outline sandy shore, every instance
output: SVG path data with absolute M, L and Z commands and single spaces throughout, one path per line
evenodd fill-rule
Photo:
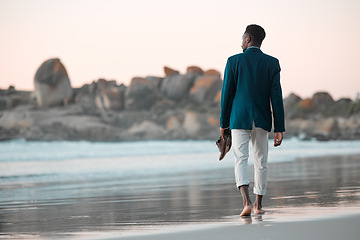
M 297 240 L 310 239 L 325 239 L 330 240 L 349 239 L 358 239 L 360 232 L 359 228 L 360 214 L 355 215 L 339 216 L 335 217 L 303 221 L 274 222 L 270 221 L 257 222 L 256 224 L 241 224 L 229 223 L 228 225 L 216 226 L 217 225 L 203 227 L 202 229 L 177 231 L 168 233 L 156 234 L 150 234 L 146 235 L 115 238 L 108 238 L 111 239 L 140 239 L 155 240 L 169 239 L 173 240 L 194 239 L 198 240 L 233 239 L 267 239 L 282 240 L 293 239 Z
M 121 185 L 121 179 L 103 182 L 76 182 L 66 185 L 35 186 L 32 190 L 35 194 L 44 194 L 48 199 L 41 202 L 23 203 L 2 203 L 0 207 L 0 239 L 205 239 L 214 239 L 249 236 L 261 239 L 356 239 L 360 233 L 359 223 L 360 217 L 360 155 L 355 155 L 300 159 L 293 162 L 270 164 L 268 193 L 264 198 L 264 207 L 267 212 L 263 217 L 254 216 L 245 220 L 237 216 L 241 211 L 241 198 L 235 187 L 233 176 L 233 169 L 224 169 L 212 171 L 192 172 L 182 175 L 154 176 L 148 179 L 147 184 L 139 184 L 135 181 L 131 184 Z M 77 196 L 61 199 L 53 199 L 51 194 L 60 191 L 77 193 L 69 196 Z

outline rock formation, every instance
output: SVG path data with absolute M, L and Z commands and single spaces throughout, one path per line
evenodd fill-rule
M 130 110 L 134 110 L 149 109 L 155 104 L 159 97 L 158 95 L 158 91 L 157 84 L 153 84 L 149 79 L 143 78 L 133 78 L 131 81 L 130 85 L 127 89 L 126 94 L 126 99 L 125 106 L 126 104 L 126 109 Z
M 37 71 L 35 75 L 34 81 L 35 87 L 35 91 L 34 91 L 38 105 L 42 107 L 43 106 L 45 107 L 57 105 L 65 103 L 65 104 L 69 101 L 72 96 L 72 90 L 69 78 L 65 69 L 63 65 L 58 58 L 50 59 L 44 62 Z
M 184 73 L 165 67 L 163 77 L 150 76 L 133 78 L 129 86 L 119 85 L 113 80 L 100 79 L 76 89 L 72 89 L 64 67 L 58 59 L 52 59 L 45 62 L 38 70 L 35 77 L 35 92 L 18 91 L 12 86 L 5 90 L 0 90 L 0 140 L 6 140 L 20 138 L 31 140 L 78 140 L 101 141 L 122 141 L 164 139 L 205 139 L 216 140 L 219 134 L 219 123 L 221 90 L 222 82 L 220 73 L 213 69 L 205 71 L 196 66 L 189 66 Z M 308 98 L 303 99 L 295 94 L 291 94 L 284 99 L 286 122 L 286 130 L 285 137 L 297 137 L 303 139 L 310 139 L 314 138 L 319 140 L 342 139 L 360 139 L 360 102 L 349 99 L 342 99 L 335 101 L 327 92 L 319 92 Z
M 341 99 L 337 101 L 334 101 L 330 94 L 325 92 L 319 92 L 314 94 L 311 98 L 302 99 L 294 94 L 290 94 L 287 98 L 284 99 L 286 122 L 286 136 L 296 136 L 305 139 L 309 139 L 314 138 L 318 140 L 343 139 L 359 139 L 360 133 L 360 103 L 351 101 L 350 99 Z
M 191 72 L 183 75 L 181 74 L 175 74 L 169 75 L 163 79 L 160 90 L 163 95 L 168 98 L 172 100 L 179 101 L 186 99 L 188 95 L 189 89 L 193 86 L 195 79 L 200 75 L 196 72 Z
M 189 99 L 194 102 L 197 103 L 204 103 L 205 101 L 210 102 L 214 100 L 219 90 L 222 86 L 222 80 L 218 77 L 205 75 L 205 76 L 198 77 L 194 84 L 189 93 Z

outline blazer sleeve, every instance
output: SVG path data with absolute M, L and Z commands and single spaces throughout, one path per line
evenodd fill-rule
M 230 125 L 230 120 L 231 112 L 233 101 L 235 95 L 236 87 L 234 72 L 231 65 L 231 64 L 228 58 L 224 74 L 224 78 L 221 95 L 221 107 L 220 122 L 220 126 L 223 128 L 228 128 Z
M 278 60 L 277 63 L 277 68 L 273 76 L 272 80 L 270 96 L 271 100 L 272 110 L 273 108 L 274 128 L 274 132 L 284 132 L 285 130 L 285 125 L 284 108 L 283 103 L 282 90 L 280 82 L 280 66 Z

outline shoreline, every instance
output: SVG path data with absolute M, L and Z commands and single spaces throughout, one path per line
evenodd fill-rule
M 215 224 L 210 223 L 202 225 L 194 225 L 170 231 L 151 232 L 132 235 L 115 236 L 107 238 L 95 238 L 93 239 L 114 240 L 118 239 L 139 240 L 147 239 L 154 240 L 170 239 L 174 240 L 181 239 L 212 240 L 224 238 L 228 239 L 241 237 L 243 238 L 279 240 L 286 239 L 327 239 L 331 240 L 346 239 L 356 239 L 360 233 L 358 226 L 360 219 L 360 210 L 356 213 L 336 215 L 322 215 L 315 218 L 298 220 L 290 220 L 276 221 L 276 219 L 266 220 L 252 220 L 257 218 L 252 216 L 249 223 L 249 218 L 245 220 L 241 219 L 236 222 L 230 222 Z

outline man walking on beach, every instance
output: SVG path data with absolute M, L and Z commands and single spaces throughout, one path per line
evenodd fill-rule
M 227 128 L 231 129 L 233 151 L 235 159 L 235 174 L 236 186 L 240 190 L 243 200 L 244 208 L 240 216 L 251 216 L 252 208 L 248 190 L 249 184 L 247 169 L 249 153 L 249 141 L 252 140 L 254 159 L 254 184 L 253 191 L 256 196 L 255 202 L 253 208 L 254 214 L 263 214 L 262 205 L 262 198 L 266 194 L 267 178 L 268 154 L 268 132 L 270 132 L 272 127 L 272 116 L 274 119 L 274 147 L 279 146 L 283 140 L 284 124 L 284 111 L 281 86 L 280 81 L 280 70 L 279 61 L 275 58 L 265 54 L 260 49 L 262 42 L 265 37 L 265 30 L 260 26 L 252 24 L 247 27 L 242 40 L 242 45 L 243 53 L 232 56 L 228 58 L 224 74 L 224 80 L 222 89 L 221 102 L 220 131 L 222 137 L 224 138 L 224 133 Z

